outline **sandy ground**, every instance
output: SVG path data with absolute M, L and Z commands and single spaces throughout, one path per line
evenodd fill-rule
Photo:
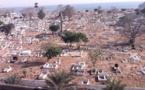
M 111 61 L 106 59 L 106 58 L 102 60 L 98 60 L 95 66 L 99 71 L 101 69 L 108 73 L 111 77 L 117 80 L 122 80 L 122 84 L 123 83 L 130 87 L 145 87 L 145 82 L 144 84 L 145 78 L 145 76 L 141 73 L 139 71 L 141 67 L 145 66 L 145 60 L 144 62 L 145 56 L 145 50 L 141 51 L 139 47 L 140 44 L 145 45 L 145 41 L 141 41 L 145 38 L 143 37 L 138 38 L 138 39 L 136 43 L 137 49 L 126 52 L 121 52 L 116 50 L 116 47 L 113 47 L 113 49 L 105 49 L 105 53 L 106 53 L 105 57 L 108 57 L 113 51 L 116 55 L 116 57 L 114 57 Z M 33 79 L 37 79 L 38 76 L 42 71 L 41 67 L 46 63 L 49 62 L 54 62 L 58 57 L 53 58 L 48 61 L 46 57 L 43 57 L 39 58 L 34 56 L 30 57 L 19 57 L 19 59 L 17 62 L 13 63 L 7 63 L 8 60 L 10 60 L 12 53 L 17 52 L 19 52 L 23 50 L 27 50 L 29 49 L 33 51 L 32 53 L 36 53 L 34 51 L 38 49 L 42 45 L 36 44 L 32 44 L 22 43 L 24 44 L 20 44 L 24 47 L 22 50 L 10 50 L 6 57 L 2 58 L 6 60 L 5 62 L 1 63 L 0 64 L 0 68 L 1 70 L 9 66 L 9 65 L 13 68 L 12 71 L 11 71 L 7 73 L 0 73 L 0 77 L 6 77 L 14 73 L 18 73 L 19 75 L 23 77 L 23 70 L 26 70 L 27 72 L 27 76 L 24 78 Z M 104 84 L 95 80 L 96 76 L 94 75 L 89 75 L 88 71 L 92 65 L 92 64 L 88 56 L 87 52 L 84 52 L 82 56 L 83 57 L 69 57 L 71 56 L 65 57 L 59 57 L 62 61 L 61 65 L 59 67 L 56 71 L 67 70 L 65 71 L 70 71 L 71 66 L 74 62 L 75 63 L 82 61 L 86 62 L 85 70 L 85 74 L 81 77 L 82 76 L 75 76 L 75 80 L 74 81 L 79 83 L 80 85 L 82 82 L 83 78 L 87 78 L 90 80 L 90 84 L 94 84 L 97 85 Z M 86 44 L 89 45 L 96 44 L 97 46 L 97 48 L 99 48 L 103 45 L 105 45 L 109 42 L 116 43 L 123 39 L 119 36 L 121 35 L 108 35 L 106 36 L 110 39 L 108 40 L 100 39 L 100 36 L 104 34 L 105 32 L 109 32 L 108 31 L 97 29 L 90 31 L 91 26 L 90 25 L 92 24 L 84 24 L 84 26 L 88 28 L 84 29 L 82 29 L 76 30 L 76 29 L 75 25 L 70 22 L 71 23 L 67 23 L 66 26 L 69 26 L 70 30 L 73 31 L 79 31 L 84 32 L 88 36 L 90 41 Z M 133 64 L 129 63 L 129 54 L 131 53 L 139 53 L 141 56 L 141 60 L 135 64 Z M 43 40 L 43 42 L 47 42 L 47 41 L 51 42 L 51 41 L 62 45 L 66 45 L 66 44 L 62 42 L 60 38 L 55 36 L 49 35 L 49 39 L 47 40 Z M 121 69 L 122 75 L 117 75 L 111 71 L 111 67 L 114 66 L 115 63 L 118 63 Z M 35 37 L 36 35 L 41 34 L 38 32 L 27 32 L 26 36 L 31 36 Z M 1 56 L 7 52 L 5 51 L 10 49 L 8 48 L 5 49 L 0 51 L 0 56 Z M 122 63 L 121 60 L 124 57 L 126 57 L 128 61 L 127 63 Z M 24 63 L 20 62 L 23 58 L 27 58 L 28 62 Z M 19 46 L 18 42 L 16 41 L 12 41 L 12 44 Z M 115 32 L 114 30 L 110 30 L 110 31 Z M 9 43 L 9 40 L 5 40 L 3 41 L 8 41 Z M 50 32 L 49 32 L 50 34 L 52 33 Z

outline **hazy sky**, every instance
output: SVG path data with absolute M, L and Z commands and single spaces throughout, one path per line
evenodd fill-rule
M 51 5 L 66 4 L 73 4 L 88 3 L 97 3 L 112 2 L 123 2 L 138 1 L 145 1 L 145 0 L 0 0 L 0 7 L 12 7 L 27 6 L 34 6 L 34 3 L 37 2 L 39 3 L 39 6 L 44 5 Z

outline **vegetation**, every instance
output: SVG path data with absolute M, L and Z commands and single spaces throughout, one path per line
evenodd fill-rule
M 38 8 L 38 3 L 36 3 L 38 2 L 34 3 L 34 8 Z
M 37 16 L 37 14 L 34 8 L 25 8 L 27 9 L 23 9 L 21 12 L 23 16 L 27 19 L 32 20 L 33 18 L 31 17 Z
M 97 9 L 96 7 L 94 10 L 95 12 L 99 10 Z
M 41 9 L 38 13 L 38 17 L 39 19 L 43 19 L 46 15 L 43 9 Z
M 46 84 L 50 86 L 55 88 L 55 90 L 71 90 L 72 87 L 77 85 L 76 84 L 76 83 L 71 82 L 75 79 L 74 78 L 70 72 L 62 71 L 60 72 L 56 72 L 52 74 L 48 75 L 49 80 L 46 80 Z
M 27 70 L 25 69 L 24 68 L 23 73 L 23 74 L 25 78 L 27 74 Z
M 88 43 L 88 39 L 87 36 L 83 33 L 79 32 L 79 33 L 67 31 L 66 32 L 65 30 L 61 36 L 62 40 L 66 43 L 68 43 L 66 44 L 70 43 L 69 47 L 70 45 L 71 47 L 72 43 L 77 42 L 75 43 L 80 43 L 80 41 L 82 41 L 86 43 L 87 41 Z M 78 44 L 78 50 L 80 48 L 80 44 Z
M 52 32 L 52 34 L 53 34 L 60 29 L 59 25 L 51 25 L 50 27 L 49 25 L 49 30 L 53 31 Z
M 101 50 L 97 49 L 93 49 L 95 50 L 91 50 L 88 54 L 90 58 L 93 65 L 94 68 L 95 66 L 95 65 L 98 59 L 102 57 L 102 55 L 103 55 Z
M 6 84 L 10 84 L 17 85 L 21 84 L 21 77 L 16 74 L 11 74 L 13 75 L 8 76 L 6 80 L 5 81 Z
M 121 85 L 121 81 L 117 81 L 113 80 L 114 81 L 109 81 L 106 83 L 106 87 L 102 89 L 105 90 L 125 90 L 126 85 L 122 84 Z
M 0 29 L 3 33 L 4 31 L 6 35 L 10 34 L 12 29 L 16 28 L 15 27 L 13 23 L 8 23 L 10 24 L 4 24 L 4 25 L 0 27 Z
M 4 24 L 1 20 L 0 22 L 0 26 Z
M 75 12 L 74 7 L 70 6 L 71 5 L 66 5 L 64 9 L 64 13 L 66 17 L 67 16 L 69 19 L 70 21 L 71 19 L 71 18 L 74 14 Z
M 61 54 L 62 50 L 60 47 L 56 46 L 52 46 L 49 48 L 48 49 L 44 55 L 46 57 L 48 58 L 46 59 L 50 59 L 56 56 Z
M 132 14 L 125 15 L 124 17 L 120 18 L 120 19 L 117 23 L 117 25 L 123 28 L 124 29 L 119 30 L 122 35 L 127 38 L 127 39 L 129 43 L 130 46 L 131 44 L 132 49 L 135 49 L 135 42 L 137 37 L 141 35 L 145 32 L 144 26 L 145 22 L 144 23 L 144 18 L 140 18 L 140 15 L 137 15 L 132 13 Z

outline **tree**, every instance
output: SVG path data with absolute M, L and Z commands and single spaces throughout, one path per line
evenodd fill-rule
M 143 9 L 145 8 L 145 2 L 144 2 L 140 4 L 139 3 L 138 9 L 142 10 Z
M 74 78 L 70 72 L 67 72 L 63 70 L 63 71 L 58 72 L 54 72 L 53 74 L 48 75 L 49 80 L 46 80 L 46 84 L 50 86 L 55 88 L 55 90 L 70 90 L 75 86 L 78 84 L 71 82 L 75 79 Z
M 38 9 L 37 8 L 39 7 L 37 2 L 35 3 L 34 4 L 34 8 Z
M 135 9 L 135 11 L 137 15 L 141 14 L 141 11 L 139 9 Z
M 70 47 L 72 43 L 77 42 L 75 43 L 80 43 L 80 41 L 82 41 L 86 43 L 87 41 L 88 43 L 88 39 L 87 36 L 83 33 L 79 32 L 79 33 L 67 31 L 64 31 L 62 35 L 61 34 L 61 38 L 65 43 L 69 44 L 67 43 L 70 43 Z M 81 45 L 78 45 L 78 49 L 80 46 Z
M 4 31 L 6 35 L 10 34 L 12 29 L 16 28 L 14 27 L 16 26 L 12 23 L 8 23 L 10 24 L 4 24 L 4 25 L 0 27 L 0 29 L 3 33 Z
M 37 15 L 37 14 L 34 8 L 28 8 L 24 9 L 21 11 L 22 15 L 25 15 L 25 17 L 31 20 L 33 19 L 31 18 Z
M 60 47 L 56 46 L 51 46 L 53 47 L 48 48 L 47 52 L 43 55 L 46 57 L 48 58 L 46 59 L 50 59 L 56 56 L 61 54 L 62 50 Z
M 1 20 L 0 22 L 0 26 L 4 24 Z
M 73 6 L 67 5 L 66 5 L 64 9 L 64 13 L 66 17 L 67 15 L 70 21 L 72 19 L 70 18 L 74 15 L 75 11 Z
M 87 12 L 89 12 L 89 10 L 84 10 Z
M 13 75 L 8 76 L 6 80 L 5 81 L 6 84 L 10 84 L 17 85 L 21 84 L 21 77 L 16 74 L 11 74 Z
M 113 80 L 114 81 L 109 81 L 106 83 L 106 87 L 101 90 L 125 90 L 126 85 L 125 84 L 121 84 L 121 81 L 117 81 Z
M 64 13 L 63 15 L 64 11 L 64 6 L 62 5 L 58 5 L 57 9 L 58 11 L 58 17 L 60 18 L 61 24 L 60 29 L 61 27 L 61 34 L 63 30 L 63 21 Z
M 145 8 L 140 11 L 143 13 L 145 13 Z
M 53 35 L 58 29 L 59 31 L 60 26 L 59 28 L 59 25 L 51 25 L 50 27 L 49 25 L 49 30 L 53 31 L 52 32 Z
M 97 9 L 96 7 L 94 10 L 95 12 L 99 10 Z
M 103 12 L 102 7 L 103 6 L 98 6 L 97 10 L 98 8 L 98 13 L 101 14 Z
M 47 52 L 50 47 L 55 46 L 53 47 L 57 47 L 59 46 L 55 43 L 49 42 L 45 43 L 42 43 L 40 47 L 43 51 Z
M 86 43 L 89 41 L 86 35 L 86 34 L 79 32 L 80 33 L 76 33 L 76 41 L 78 44 L 78 49 L 80 49 L 80 41 L 82 41 Z
M 90 58 L 93 65 L 94 68 L 97 61 L 102 55 L 102 54 L 101 50 L 97 49 L 93 49 L 95 50 L 92 50 L 88 53 L 89 57 Z
M 43 19 L 46 15 L 44 11 L 43 10 L 42 8 L 38 13 L 38 17 L 39 19 Z
M 122 8 L 121 11 L 123 11 L 123 12 L 127 10 L 124 8 Z
M 128 14 L 121 18 L 120 19 L 117 23 L 117 25 L 123 28 L 124 29 L 119 30 L 119 31 L 123 36 L 127 38 L 130 45 L 131 45 L 132 49 L 135 49 L 135 44 L 136 38 L 144 33 L 145 31 L 144 27 L 145 23 L 145 18 L 144 20 L 143 16 L 137 15 L 133 13 L 132 14 Z

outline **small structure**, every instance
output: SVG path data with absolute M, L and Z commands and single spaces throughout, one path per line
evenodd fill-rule
M 31 50 L 26 50 L 21 52 L 20 51 L 19 56 L 31 56 Z
M 85 78 L 85 80 L 84 78 L 82 84 L 89 84 L 89 79 Z
M 12 67 L 10 66 L 7 68 L 3 69 L 3 71 L 1 72 L 7 73 L 11 71 L 12 69 Z
M 103 82 L 107 81 L 107 76 L 109 75 L 102 70 L 99 70 L 98 72 L 97 79 L 98 77 L 98 81 Z
M 49 73 L 48 69 L 43 69 L 43 71 L 38 77 L 39 80 L 43 80 L 46 79 L 46 78 Z

